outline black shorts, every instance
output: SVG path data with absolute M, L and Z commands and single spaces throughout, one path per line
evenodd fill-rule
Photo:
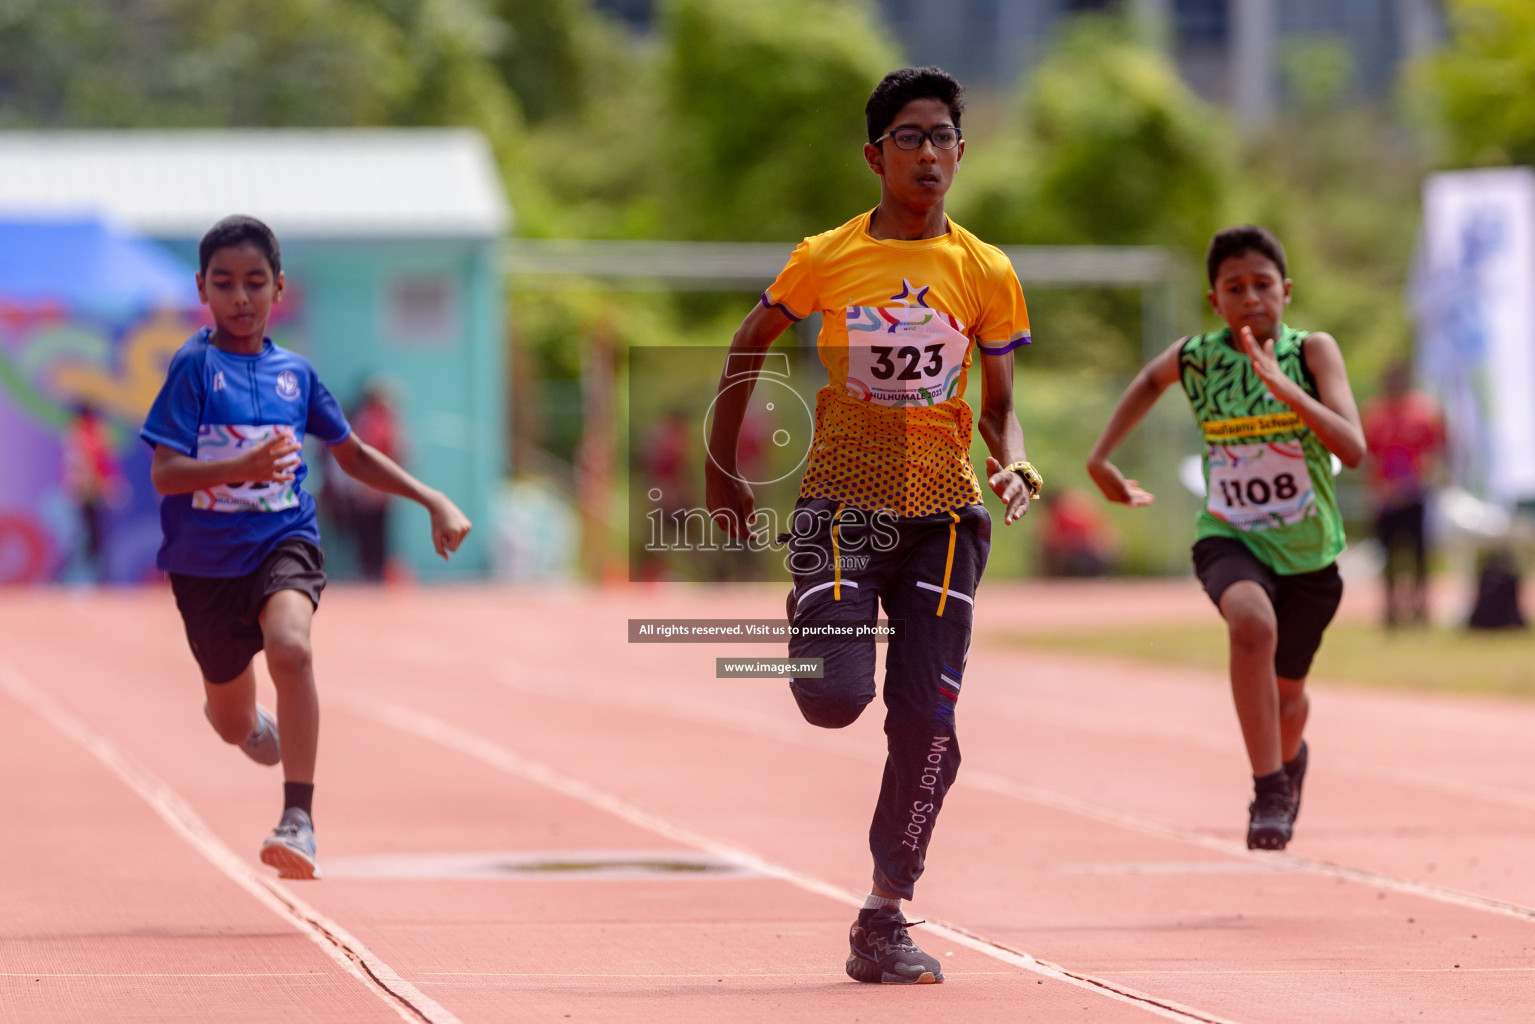
M 191 649 L 206 681 L 219 685 L 236 679 L 265 644 L 258 617 L 268 597 L 282 590 L 297 590 L 307 595 L 317 608 L 321 591 L 326 586 L 323 552 L 310 542 L 291 537 L 278 543 L 255 570 L 240 577 L 220 578 L 170 573 L 170 580 Z
M 1277 642 L 1274 662 L 1276 675 L 1288 679 L 1303 679 L 1308 673 L 1325 631 L 1341 602 L 1343 583 L 1335 563 L 1314 572 L 1289 575 L 1279 574 L 1258 559 L 1242 541 L 1228 537 L 1207 537 L 1196 542 L 1192 550 L 1195 571 L 1211 600 L 1219 607 L 1220 598 L 1231 584 L 1250 579 L 1264 588 L 1275 610 L 1277 622 Z

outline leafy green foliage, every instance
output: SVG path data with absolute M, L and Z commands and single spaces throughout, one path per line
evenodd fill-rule
M 1428 165 L 1419 147 L 1372 108 L 1343 102 L 1352 71 L 1347 55 L 1332 39 L 1291 47 L 1285 59 L 1291 94 L 1298 100 L 1269 133 L 1248 143 L 1232 207 L 1238 220 L 1265 223 L 1284 241 L 1294 282 L 1294 303 L 1285 318 L 1294 326 L 1331 332 L 1339 340 L 1357 394 L 1370 394 L 1387 365 L 1408 351 L 1411 331 L 1403 294 L 1416 233 L 1420 183 Z
M 500 137 L 518 120 L 511 95 L 488 70 L 484 58 L 499 36 L 477 0 L 274 0 L 255 6 L 230 0 L 75 0 L 61 4 L 19 0 L 0 15 L 0 122 L 65 127 L 313 126 L 470 123 Z
M 880 78 L 900 62 L 867 3 L 843 0 L 673 0 L 665 6 L 666 52 L 664 84 L 667 111 L 665 204 L 668 233 L 675 237 L 744 240 L 792 240 L 833 227 L 878 201 L 876 184 L 863 159 L 863 105 Z
M 1438 122 L 1448 147 L 1450 161 L 1457 166 L 1535 163 L 1535 6 L 1522 0 L 1452 0 L 1449 11 L 1452 28 L 1451 44 L 1429 59 L 1424 70 L 1426 88 L 1419 96 L 1437 105 Z
M 504 26 L 507 38 L 495 60 L 496 71 L 518 96 L 529 121 L 537 124 L 578 113 L 586 98 L 590 64 L 582 39 L 584 4 L 579 0 L 498 0 L 493 10 Z
M 1056 45 L 1021 87 L 1012 112 L 989 138 L 975 133 L 951 202 L 957 220 L 997 244 L 1102 245 L 1156 245 L 1175 249 L 1194 266 L 1213 231 L 1227 222 L 1229 201 L 1238 175 L 1234 146 L 1222 133 L 1221 117 L 1184 86 L 1168 56 L 1139 39 L 1134 22 L 1093 15 L 1068 24 Z M 1032 366 L 1086 369 L 1129 375 L 1141 361 L 1142 297 L 1132 290 L 1050 291 L 1029 290 L 1030 309 L 1041 345 L 1024 357 Z
M 334 0 L 274 0 L 257 8 L 235 3 L 198 3 L 191 0 L 79 0 L 58 4 L 34 1 L 10 6 L 0 27 L 0 117 L 12 124 L 102 127 L 382 123 L 411 87 L 404 43 L 388 20 L 365 6 Z
M 564 114 L 532 121 L 522 159 L 507 168 L 519 217 L 519 233 L 533 237 L 622 238 L 675 237 L 663 228 L 661 205 L 663 173 L 661 156 L 666 117 L 657 44 L 633 37 L 627 30 L 586 11 L 568 32 L 579 52 L 579 74 L 572 78 L 552 78 L 540 88 L 580 98 L 579 104 Z M 520 92 L 529 111 L 540 107 L 536 94 Z
M 1078 18 L 1025 84 L 1011 138 L 976 163 L 979 180 L 968 201 L 968 220 L 989 238 L 1012 243 L 1164 245 L 1189 253 L 1201 252 L 1212 231 L 1221 224 L 1233 167 L 1228 144 L 1221 138 L 1219 117 L 1184 85 L 1167 57 L 1138 41 L 1128 23 L 1107 17 Z

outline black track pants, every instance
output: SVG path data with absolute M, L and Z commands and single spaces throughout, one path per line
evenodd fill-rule
M 874 514 L 845 509 L 838 517 L 838 503 L 813 498 L 797 503 L 790 545 L 795 584 L 790 600 L 792 621 L 798 626 L 829 622 L 873 622 L 881 604 L 889 621 L 904 623 L 904 642 L 888 645 L 885 680 L 887 761 L 870 831 L 875 886 L 909 899 L 922 872 L 934 824 L 961 761 L 954 716 L 971 637 L 974 596 L 988 556 L 991 530 L 989 515 L 980 504 L 925 517 L 874 519 Z M 875 695 L 876 648 L 873 639 L 849 641 L 812 637 L 792 637 L 788 648 L 791 658 L 823 658 L 823 679 L 792 679 L 791 689 L 805 718 L 814 725 L 837 729 L 853 722 Z

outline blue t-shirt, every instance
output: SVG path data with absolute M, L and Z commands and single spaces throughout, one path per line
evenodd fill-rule
M 155 400 L 140 435 L 150 446 L 161 445 L 203 462 L 231 458 L 281 432 L 302 443 L 307 433 L 332 446 L 345 440 L 352 431 L 340 407 L 307 360 L 266 340 L 261 351 L 253 356 L 228 352 L 211 345 L 211 330 L 204 328 L 192 336 L 172 357 L 166 380 Z M 170 572 L 210 577 L 232 578 L 253 572 L 278 542 L 295 537 L 319 544 L 314 498 L 300 486 L 308 469 L 297 454 L 293 481 L 235 484 L 163 498 L 161 505 L 162 543 L 157 556 L 157 567 Z

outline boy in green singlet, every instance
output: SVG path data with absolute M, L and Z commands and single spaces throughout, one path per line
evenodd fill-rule
M 1138 508 L 1154 499 L 1110 462 L 1108 457 L 1170 385 L 1181 383 L 1204 435 L 1207 505 L 1199 516 L 1193 558 L 1197 576 L 1229 625 L 1231 685 L 1256 785 L 1247 838 L 1248 848 L 1282 850 L 1291 838 L 1308 759 L 1303 734 L 1310 705 L 1303 686 L 1314 655 L 1342 597 L 1342 582 L 1334 562 L 1346 545 L 1330 467 L 1333 453 L 1349 467 L 1357 466 L 1366 452 L 1362 426 L 1337 342 L 1329 334 L 1292 329 L 1281 321 L 1292 292 L 1282 245 L 1268 230 L 1252 225 L 1218 231 L 1208 250 L 1209 302 L 1228 327 L 1179 340 L 1145 366 L 1127 388 L 1088 458 L 1088 471 L 1108 499 Z

